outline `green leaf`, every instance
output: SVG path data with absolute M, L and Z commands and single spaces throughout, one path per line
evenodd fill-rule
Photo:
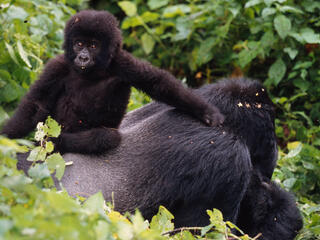
M 302 148 L 302 144 L 300 142 L 297 147 L 289 151 L 289 153 L 284 157 L 287 158 L 292 158 L 296 156 L 301 152 Z
M 58 137 L 60 135 L 61 131 L 61 126 L 53 119 L 49 116 L 48 117 L 45 123 L 48 127 L 47 133 L 49 137 Z
M 147 4 L 151 10 L 153 10 L 164 6 L 168 4 L 169 2 L 169 0 L 148 0 Z
M 13 176 L 2 178 L 2 181 L 0 182 L 0 186 L 4 186 L 6 188 L 14 190 L 20 190 L 25 189 L 26 185 L 32 183 L 32 179 L 23 175 L 15 175 L 17 176 Z
M 275 41 L 275 39 L 274 35 L 272 31 L 267 31 L 262 37 L 260 41 L 261 42 L 261 46 L 264 48 L 265 48 L 269 47 L 273 45 Z
M 187 39 L 190 35 L 192 31 L 192 26 L 193 26 L 192 22 L 187 20 L 187 19 L 183 17 L 179 17 L 177 20 L 176 26 L 177 32 L 172 38 L 173 41 L 178 41 Z
M 128 1 L 121 1 L 119 2 L 118 3 L 118 4 L 122 10 L 126 13 L 127 16 L 131 17 L 135 15 L 136 15 L 137 11 L 137 8 L 135 3 Z
M 210 37 L 205 40 L 201 42 L 200 47 L 198 53 L 196 63 L 197 61 L 197 65 L 201 66 L 201 65 L 206 63 L 210 61 L 213 57 L 212 49 L 216 44 L 216 38 L 212 37 Z
M 298 62 L 297 62 L 293 68 L 293 70 L 304 69 L 310 68 L 313 64 L 313 62 L 311 61 L 300 61 Z
M 27 161 L 44 161 L 46 156 L 46 151 L 40 146 L 33 148 L 29 155 L 27 159 Z
M 48 164 L 48 168 L 51 170 L 55 170 L 56 174 L 55 175 L 58 180 L 62 180 L 61 179 L 64 173 L 65 169 L 65 162 L 61 155 L 59 153 L 55 153 L 51 155 L 46 159 L 46 163 Z
M 295 78 L 293 82 L 294 86 L 295 86 L 299 88 L 304 92 L 306 92 L 310 87 L 310 82 L 309 82 L 306 80 L 304 80 L 300 78 L 296 78 L 296 80 Z
M 141 26 L 143 25 L 143 21 L 141 17 L 137 16 L 132 16 L 134 17 L 129 17 L 125 18 L 123 22 L 122 23 L 121 28 L 123 29 L 127 29 L 131 27 Z
M 276 87 L 278 85 L 285 75 L 286 71 L 286 66 L 282 59 L 280 58 L 278 58 L 276 62 L 270 67 L 268 74 L 269 77 Z
M 26 65 L 30 68 L 32 67 L 28 58 L 28 54 L 25 51 L 20 41 L 18 40 L 17 44 L 18 52 L 21 58 Z
M 284 48 L 284 52 L 286 52 L 292 60 L 297 56 L 298 52 L 298 50 L 290 48 L 291 47 L 286 47 L 288 48 Z
M 83 208 L 91 213 L 98 213 L 103 216 L 107 215 L 104 213 L 105 202 L 104 198 L 101 192 L 97 192 L 97 193 L 91 196 L 87 199 L 83 205 Z
M 283 183 L 283 184 L 287 189 L 291 189 L 294 185 L 297 180 L 296 178 L 288 178 L 290 179 L 286 179 Z
M 154 13 L 147 11 L 148 12 L 144 12 L 141 16 L 141 17 L 145 23 L 150 22 L 157 20 L 160 16 L 158 13 Z
M 311 170 L 315 170 L 316 169 L 314 165 L 314 164 L 311 163 L 306 161 L 302 161 L 302 163 L 305 169 Z
M 8 52 L 12 60 L 18 65 L 19 65 L 19 63 L 16 57 L 14 50 L 11 45 L 9 45 L 6 41 L 5 43 L 6 47 L 8 50 Z
M 51 153 L 54 149 L 54 146 L 52 142 L 51 141 L 47 141 L 49 142 L 46 142 L 45 150 L 47 153 Z
M 160 205 L 157 215 L 153 216 L 150 224 L 150 228 L 153 229 L 154 229 L 162 233 L 166 232 L 171 231 L 174 229 L 174 225 L 171 221 L 175 218 L 174 217 L 165 207 L 161 206 Z
M 264 18 L 268 16 L 272 15 L 276 13 L 276 9 L 274 8 L 264 8 L 262 12 L 261 16 Z
M 141 38 L 142 44 L 143 49 L 147 55 L 151 53 L 154 47 L 155 43 L 155 42 L 151 36 L 149 34 L 145 33 L 144 33 Z
M 238 59 L 240 67 L 244 68 L 246 66 L 254 59 L 255 59 L 260 52 L 261 50 L 261 46 L 260 42 L 250 41 L 248 45 L 249 48 L 247 49 L 243 49 L 238 55 Z
M 259 4 L 263 2 L 263 0 L 249 0 L 251 1 L 247 1 L 245 5 L 245 8 L 248 8 Z
M 37 164 L 29 169 L 28 171 L 28 175 L 32 178 L 38 180 L 42 180 L 50 177 L 50 172 L 46 163 L 42 163 L 44 164 Z
M 205 234 L 207 234 L 214 226 L 214 224 L 209 224 L 211 225 L 206 226 L 201 229 L 201 236 L 205 236 Z
M 0 95 L 0 102 L 3 102 L 8 103 L 13 101 L 19 99 L 19 98 L 22 94 L 22 92 L 19 86 L 16 82 L 12 81 L 9 82 L 11 83 L 7 83 L 4 87 L 1 88 Z
M 7 113 L 3 108 L 3 107 L 0 106 L 0 126 L 6 121 L 9 119 L 9 115 Z
M 147 221 L 144 221 L 144 220 L 140 212 L 137 210 L 134 215 L 130 218 L 132 222 L 134 231 L 135 233 L 139 234 L 148 229 L 149 225 Z
M 288 12 L 293 13 L 302 14 L 305 13 L 301 10 L 297 8 L 290 6 L 280 6 L 279 9 L 281 12 Z
M 180 4 L 176 5 L 170 6 L 164 9 L 163 13 L 163 17 L 166 18 L 172 18 L 176 16 L 182 16 L 186 14 L 187 13 L 191 12 L 191 8 L 188 5 L 184 4 Z
M 315 33 L 313 29 L 309 28 L 303 28 L 300 32 L 301 37 L 308 43 L 320 43 L 320 35 Z
M 4 236 L 6 232 L 7 232 L 14 226 L 13 222 L 7 219 L 0 219 L 0 237 L 1 239 L 3 235 Z M 5 239 L 4 237 L 3 239 Z
M 22 7 L 14 6 L 16 5 L 11 5 L 8 10 L 6 14 L 7 16 L 7 21 L 13 21 L 14 19 L 25 20 L 29 15 Z
M 286 37 L 291 30 L 291 23 L 290 19 L 289 19 L 283 15 L 278 15 L 274 20 L 274 25 L 277 32 L 279 36 L 283 39 Z

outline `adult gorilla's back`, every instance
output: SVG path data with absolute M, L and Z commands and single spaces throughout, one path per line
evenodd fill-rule
M 239 210 L 240 204 L 247 187 L 250 177 L 252 165 L 264 176 L 271 177 L 276 161 L 276 146 L 274 130 L 272 104 L 262 86 L 257 82 L 244 79 L 233 79 L 206 86 L 195 91 L 209 102 L 218 106 L 226 117 L 223 127 L 208 127 L 186 115 L 164 104 L 152 103 L 128 114 L 121 125 L 122 142 L 118 148 L 101 157 L 70 154 L 63 155 L 66 161 L 73 161 L 73 165 L 67 167 L 62 182 L 64 186 L 70 194 L 88 196 L 101 190 L 107 201 L 111 201 L 114 192 L 115 208 L 120 211 L 132 211 L 138 207 L 146 218 L 151 218 L 156 212 L 160 204 L 165 206 L 174 213 L 176 226 L 203 225 L 208 224 L 208 219 L 205 209 L 219 208 L 227 220 L 235 221 Z

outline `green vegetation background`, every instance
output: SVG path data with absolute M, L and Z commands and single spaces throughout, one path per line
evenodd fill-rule
M 119 18 L 124 38 L 124 47 L 138 57 L 148 60 L 157 66 L 168 70 L 185 83 L 194 87 L 213 82 L 222 77 L 237 77 L 246 76 L 259 79 L 263 82 L 277 107 L 276 131 L 280 148 L 279 161 L 273 179 L 286 189 L 294 193 L 304 218 L 304 228 L 297 239 L 320 239 L 320 57 L 320 2 L 311 0 L 296 1 L 292 0 L 211 0 L 205 1 L 153 0 L 111 1 L 90 1 L 91 7 L 108 10 Z M 26 141 L 12 141 L 0 137 L 0 239 L 159 239 L 165 238 L 182 239 L 208 238 L 215 239 L 227 239 L 232 224 L 223 222 L 217 210 L 209 212 L 212 225 L 193 235 L 186 231 L 170 237 L 159 233 L 172 230 L 171 215 L 163 207 L 152 224 L 145 223 L 139 213 L 131 216 L 122 216 L 105 205 L 100 194 L 93 196 L 84 205 L 80 205 L 81 199 L 73 200 L 65 192 L 57 193 L 54 189 L 48 190 L 52 184 L 50 173 L 53 169 L 46 163 L 35 165 L 30 178 L 15 169 L 15 153 L 25 150 Z M 38 76 L 46 61 L 61 51 L 64 24 L 68 18 L 78 10 L 88 7 L 88 3 L 81 0 L 1 0 L 0 5 L 0 126 L 11 115 L 21 98 Z M 134 90 L 129 105 L 129 111 L 151 101 L 148 97 Z M 214 226 L 216 231 L 208 232 Z

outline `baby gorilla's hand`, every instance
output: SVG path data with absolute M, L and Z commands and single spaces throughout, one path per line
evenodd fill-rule
M 202 120 L 206 125 L 211 126 L 216 126 L 220 125 L 224 122 L 225 118 L 223 114 L 221 114 L 219 110 L 217 108 L 213 107 L 208 107 L 204 113 L 202 117 Z

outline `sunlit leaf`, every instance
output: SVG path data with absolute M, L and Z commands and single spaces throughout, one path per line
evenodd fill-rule
M 155 43 L 154 39 L 148 34 L 146 33 L 144 33 L 141 38 L 143 50 L 144 50 L 146 54 L 150 54 L 152 51 L 154 47 Z
M 137 11 L 137 7 L 136 7 L 135 3 L 134 3 L 130 1 L 122 1 L 118 2 L 118 4 L 122 10 L 126 13 L 126 15 L 130 17 L 136 15 Z
M 17 44 L 18 52 L 21 58 L 26 65 L 30 68 L 32 67 L 30 62 L 28 58 L 28 54 L 25 51 L 20 41 L 18 41 Z
M 31 151 L 27 159 L 29 161 L 44 161 L 46 157 L 46 151 L 40 146 L 39 146 L 35 148 L 31 150 Z
M 49 116 L 46 121 L 45 123 L 48 127 L 48 131 L 47 132 L 49 137 L 58 137 L 60 135 L 61 131 L 61 126 L 53 119 Z
M 61 179 L 64 173 L 65 169 L 65 162 L 61 155 L 59 153 L 55 153 L 51 155 L 46 159 L 46 162 L 48 166 L 49 169 L 54 171 L 55 169 L 55 175 L 58 180 L 62 180 Z

